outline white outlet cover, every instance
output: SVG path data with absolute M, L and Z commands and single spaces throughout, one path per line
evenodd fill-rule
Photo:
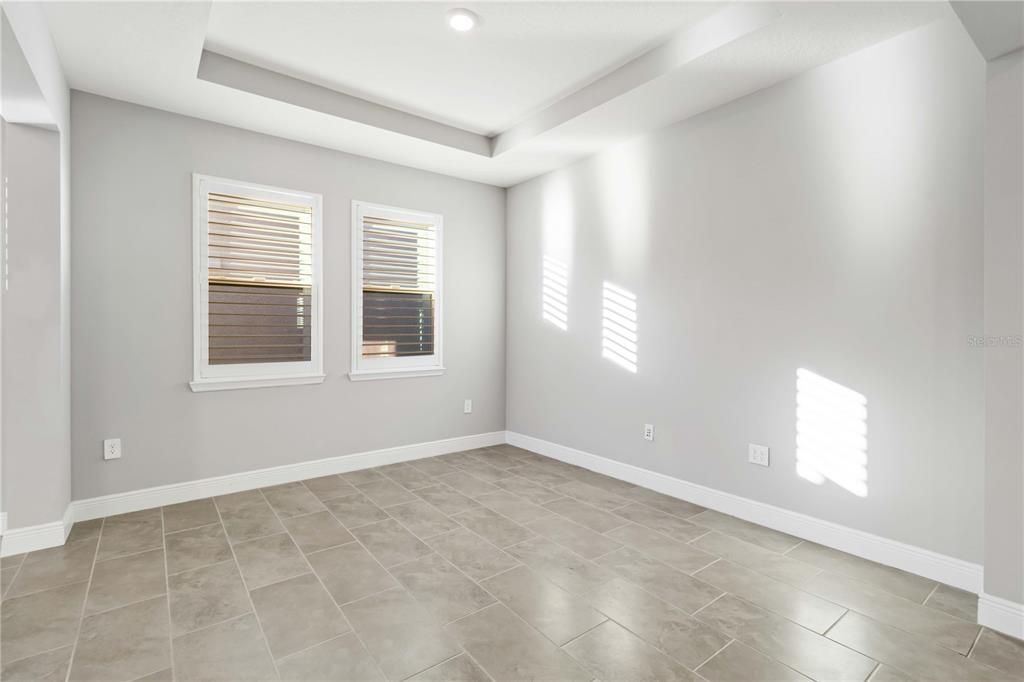
M 464 414 L 468 414 L 472 413 L 473 405 L 471 398 L 464 401 Z
M 651 424 L 644 424 L 644 431 L 643 435 L 645 440 L 652 441 L 654 440 L 654 426 Z
M 104 460 L 118 459 L 121 458 L 121 443 L 120 439 L 106 439 L 103 443 L 104 448 L 103 453 Z
M 770 466 L 770 450 L 768 446 L 750 443 L 748 449 L 748 461 L 751 463 L 766 467 Z

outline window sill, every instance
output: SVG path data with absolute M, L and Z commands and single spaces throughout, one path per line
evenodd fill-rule
M 395 379 L 434 376 L 439 376 L 445 373 L 445 367 L 431 367 L 429 368 L 416 368 L 385 370 L 354 370 L 349 373 L 349 377 L 351 381 L 362 381 L 382 379 Z
M 194 379 L 188 383 L 193 392 L 205 392 L 227 390 L 277 387 L 303 385 L 321 384 L 327 375 L 319 374 L 314 375 L 305 374 L 301 375 L 265 377 L 230 377 Z

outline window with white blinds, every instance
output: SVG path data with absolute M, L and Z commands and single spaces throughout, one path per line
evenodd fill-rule
M 438 215 L 365 203 L 356 201 L 353 206 L 353 291 L 358 293 L 353 300 L 353 360 L 351 378 L 356 379 L 438 374 L 443 370 L 441 359 L 441 278 L 442 217 Z
M 320 196 L 195 175 L 195 291 L 196 339 L 193 390 L 205 390 L 318 382 L 323 380 L 321 351 L 320 230 Z

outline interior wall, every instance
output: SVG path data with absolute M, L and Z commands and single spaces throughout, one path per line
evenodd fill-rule
M 983 330 L 983 189 L 984 63 L 954 20 L 944 20 L 508 190 L 508 429 L 974 562 L 982 561 L 984 429 L 983 352 L 971 342 Z M 604 311 L 604 282 L 636 295 L 637 372 L 602 357 Z M 811 481 L 797 473 L 797 433 L 825 420 L 825 439 L 863 427 L 857 394 L 866 402 L 866 481 L 857 458 L 865 454 L 855 438 L 824 448 L 830 453 L 846 452 L 830 477 Z M 566 268 L 566 330 L 544 319 L 544 258 L 555 259 L 548 280 Z M 798 425 L 797 370 L 807 369 L 854 392 L 804 393 L 809 406 Z M 771 467 L 748 464 L 748 442 L 771 446 Z M 644 423 L 656 426 L 653 443 L 641 437 Z M 805 445 L 801 458 L 811 468 L 816 450 Z
M 1024 344 L 1022 340 L 1024 312 L 1024 145 L 1024 51 L 1019 51 L 988 63 L 985 187 L 985 287 L 986 366 L 985 567 L 985 593 L 1024 604 L 1024 394 Z
M 61 520 L 69 499 L 70 483 L 66 444 L 60 421 L 63 409 L 61 348 L 60 175 L 60 141 L 58 132 L 21 124 L 4 123 L 3 158 L 7 212 L 8 289 L 3 292 L 3 356 L 2 381 L 5 396 L 2 427 L 6 508 L 9 514 L 8 526 L 18 528 Z
M 189 118 L 75 91 L 72 95 L 72 211 L 76 237 L 72 263 L 72 420 L 73 498 L 77 499 L 394 446 L 502 430 L 505 424 L 505 261 L 504 190 Z M 325 382 L 321 385 L 192 393 L 188 387 L 192 364 L 192 211 L 191 176 L 193 172 L 323 194 Z M 445 374 L 438 377 L 352 382 L 347 378 L 350 360 L 350 213 L 353 199 L 439 213 L 444 216 Z M 102 439 L 121 437 L 124 453 L 121 460 L 102 461 Z M 463 415 L 463 400 L 473 399 L 473 414 Z

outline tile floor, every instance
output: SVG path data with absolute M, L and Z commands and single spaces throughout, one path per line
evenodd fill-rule
M 2 560 L 2 679 L 7 680 L 570 680 L 1002 680 L 1024 678 L 1024 644 L 975 625 L 976 597 L 967 593 L 513 447 L 499 446 L 78 523 L 65 546 Z

